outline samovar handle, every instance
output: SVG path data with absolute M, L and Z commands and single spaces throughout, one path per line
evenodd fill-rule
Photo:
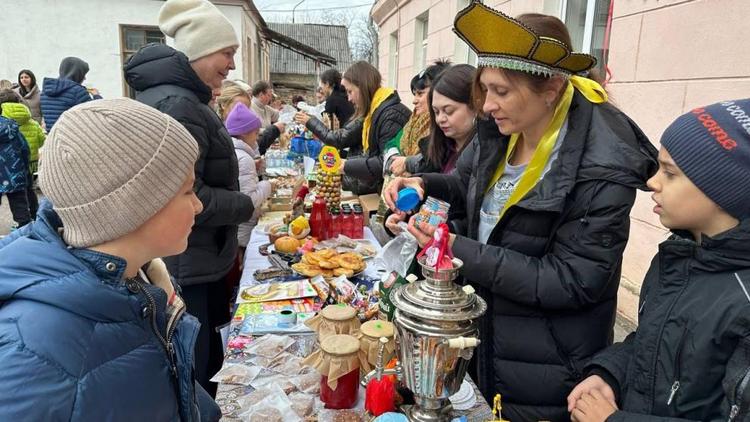
M 448 346 L 449 348 L 458 349 L 476 348 L 481 342 L 478 338 L 474 337 L 458 337 L 454 338 L 448 339 L 444 341 Z

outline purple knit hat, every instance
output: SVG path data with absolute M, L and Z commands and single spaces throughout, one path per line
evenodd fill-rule
M 229 134 L 232 136 L 238 136 L 247 134 L 260 129 L 262 125 L 260 117 L 245 105 L 238 102 L 232 109 L 227 117 L 225 124 Z

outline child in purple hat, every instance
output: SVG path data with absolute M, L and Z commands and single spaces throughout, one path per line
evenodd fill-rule
M 257 141 L 262 122 L 259 116 L 245 105 L 238 102 L 228 114 L 225 124 L 229 134 L 233 137 L 233 142 L 238 162 L 240 191 L 251 197 L 254 207 L 254 212 L 252 217 L 248 222 L 240 224 L 238 230 L 238 238 L 239 246 L 244 249 L 248 244 L 252 230 L 256 225 L 261 213 L 262 204 L 270 197 L 274 185 L 269 181 L 260 181 L 256 165 L 256 159 L 260 159 L 259 147 Z

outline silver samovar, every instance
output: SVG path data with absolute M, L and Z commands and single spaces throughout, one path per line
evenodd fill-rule
M 450 421 L 452 408 L 448 398 L 458 391 L 463 381 L 474 350 L 479 343 L 479 319 L 487 310 L 486 302 L 476 294 L 471 286 L 462 287 L 454 283 L 463 262 L 454 257 L 452 269 L 437 270 L 426 265 L 422 256 L 419 260 L 425 279 L 401 286 L 391 292 L 391 300 L 396 309 L 394 319 L 396 344 L 399 361 L 399 379 L 413 392 L 416 404 L 408 410 L 407 415 L 411 421 Z

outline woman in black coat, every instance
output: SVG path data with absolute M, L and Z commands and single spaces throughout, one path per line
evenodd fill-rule
M 405 186 L 415 187 L 420 193 L 448 201 L 452 207 L 465 211 L 462 232 L 451 236 L 452 252 L 464 262 L 462 275 L 489 304 L 480 328 L 481 341 L 472 372 L 486 400 L 501 392 L 504 418 L 515 421 L 569 421 L 566 398 L 590 358 L 612 342 L 622 257 L 629 233 L 629 215 L 637 191 L 656 170 L 656 150 L 636 125 L 620 111 L 606 103 L 606 93 L 591 80 L 570 75 L 591 69 L 596 59 L 586 55 L 571 55 L 568 31 L 557 18 L 541 15 L 521 15 L 517 21 L 476 2 L 456 16 L 456 32 L 478 51 L 479 65 L 474 87 L 475 97 L 487 118 L 479 121 L 475 138 L 465 149 L 451 174 L 425 174 L 420 177 L 397 179 L 387 187 L 386 199 L 392 209 L 398 190 Z M 434 230 L 428 226 L 415 227 L 412 218 L 409 229 L 424 245 Z M 507 35 L 484 43 L 490 35 L 478 31 L 490 27 Z M 541 55 L 552 63 L 536 59 L 535 51 L 550 51 L 556 47 L 565 50 L 557 54 Z M 527 40 L 530 33 L 534 37 L 529 44 L 509 44 Z M 526 47 L 529 52 L 519 60 L 518 52 Z M 561 61 L 564 52 L 575 61 Z M 557 40 L 544 42 L 540 35 Z
M 200 152 L 195 167 L 194 191 L 203 205 L 203 211 L 197 216 L 185 251 L 178 255 L 165 258 L 169 271 L 181 288 L 190 313 L 199 319 L 201 326 L 195 349 L 196 378 L 210 394 L 215 395 L 217 384 L 208 381 L 222 367 L 223 349 L 220 335 L 217 328 L 229 322 L 229 297 L 226 285 L 232 283 L 228 276 L 234 265 L 238 250 L 237 236 L 238 224 L 248 221 L 255 212 L 251 198 L 239 191 L 238 165 L 232 141 L 219 117 L 208 105 L 212 98 L 212 90 L 219 90 L 228 73 L 235 68 L 234 57 L 239 44 L 231 24 L 211 2 L 188 2 L 168 1 L 162 7 L 159 16 L 160 30 L 173 38 L 180 51 L 166 45 L 153 43 L 143 47 L 127 61 L 124 68 L 126 81 L 137 93 L 136 99 L 171 116 L 185 127 L 199 144 Z M 192 8 L 200 8 L 200 14 L 187 12 Z

